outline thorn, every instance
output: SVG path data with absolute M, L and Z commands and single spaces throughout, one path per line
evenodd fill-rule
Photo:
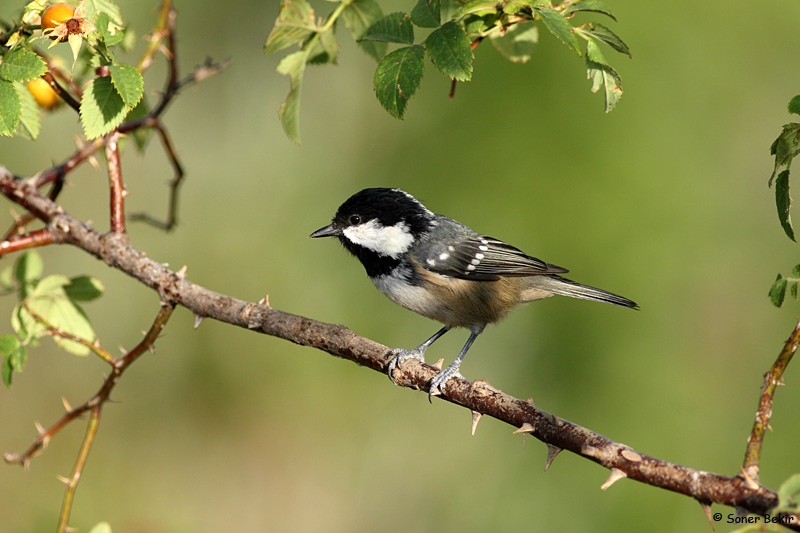
M 552 463 L 555 458 L 563 449 L 554 445 L 547 443 L 548 450 L 547 459 L 546 458 L 545 472 L 549 469 Z
M 767 424 L 766 428 L 771 432 L 773 432 L 774 431 L 771 425 L 772 424 L 767 423 Z
M 118 349 L 123 357 L 127 355 L 128 353 L 128 351 L 118 344 Z
M 194 316 L 194 329 L 198 329 L 198 328 L 205 318 L 205 317 L 195 313 Z
M 61 475 L 57 475 L 56 478 L 63 483 L 67 485 L 71 484 L 70 483 L 70 480 L 66 477 Z
M 15 455 L 8 452 L 4 452 L 3 454 L 3 458 L 5 462 L 10 464 L 11 463 L 17 462 L 20 460 Z
M 627 477 L 627 474 L 621 470 L 617 468 L 612 468 L 611 473 L 609 477 L 606 482 L 601 485 L 601 489 L 605 490 L 619 480 Z
M 745 481 L 744 486 L 751 490 L 758 490 L 759 488 L 758 484 L 743 467 L 740 466 L 740 471 Z
M 472 424 L 471 433 L 474 437 L 478 423 L 483 415 L 482 414 L 482 413 L 476 411 L 472 411 Z
M 121 192 L 121 196 L 124 198 L 125 198 L 130 194 L 128 190 L 124 188 L 123 189 Z
M 711 503 L 708 501 L 704 501 L 698 500 L 699 503 L 713 531 L 715 530 L 714 523 L 712 518 L 711 509 Z
M 176 275 L 181 279 L 186 279 L 186 275 L 188 268 L 188 266 L 184 265 L 176 272 Z
M 62 396 L 62 403 L 64 407 L 67 412 L 71 411 L 72 409 L 69 403 L 66 398 L 67 397 Z
M 258 301 L 258 304 L 262 305 L 269 308 L 270 307 L 269 300 L 269 294 L 266 294 L 263 298 Z
M 445 359 L 441 358 L 433 365 L 432 366 L 438 370 L 441 370 L 443 367 L 444 360 Z
M 100 167 L 98 162 L 95 156 L 93 155 L 92 155 L 87 159 L 90 164 L 95 170 L 99 170 Z
M 520 428 L 514 431 L 513 434 L 520 434 L 531 433 L 535 431 L 535 429 L 533 425 L 527 422 L 524 422 L 520 427 Z
M 530 405 L 535 407 L 535 405 L 533 399 L 530 397 L 526 399 L 526 403 L 528 403 Z
M 34 421 L 35 426 L 39 435 L 40 435 L 44 434 L 46 430 L 45 429 L 38 420 L 36 421 Z

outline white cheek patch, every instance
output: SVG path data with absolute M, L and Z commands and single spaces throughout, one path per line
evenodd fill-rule
M 414 238 L 411 234 L 407 225 L 402 221 L 392 226 L 382 226 L 374 219 L 366 223 L 346 228 L 343 231 L 344 236 L 353 243 L 375 252 L 381 255 L 396 258 L 407 251 L 413 242 Z

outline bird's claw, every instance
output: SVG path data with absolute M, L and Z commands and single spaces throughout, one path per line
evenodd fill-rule
M 390 379 L 396 384 L 398 384 L 394 376 L 395 371 L 401 368 L 401 363 L 409 359 L 415 359 L 423 363 L 425 362 L 424 357 L 424 351 L 418 348 L 412 349 L 402 349 L 399 348 L 391 350 L 390 355 L 395 355 L 389 363 L 387 367 L 387 373 Z
M 443 386 L 451 379 L 455 377 L 463 378 L 459 371 L 459 366 L 455 362 L 442 370 L 433 377 L 430 383 L 429 392 L 429 402 L 433 396 L 443 395 L 444 393 Z

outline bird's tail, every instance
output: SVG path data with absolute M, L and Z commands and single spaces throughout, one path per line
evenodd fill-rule
M 634 302 L 622 296 L 600 289 L 581 284 L 557 275 L 544 275 L 535 277 L 537 288 L 560 295 L 576 298 L 607 303 L 634 309 L 638 309 L 638 305 Z

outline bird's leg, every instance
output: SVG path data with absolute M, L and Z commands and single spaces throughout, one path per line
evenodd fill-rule
M 459 368 L 463 360 L 465 355 L 474 341 L 481 332 L 483 328 L 479 330 L 472 330 L 471 334 L 457 357 L 452 363 L 435 375 L 431 382 L 429 390 L 429 401 L 432 395 L 439 395 L 444 393 L 442 388 L 449 379 L 457 376 L 461 376 L 459 372 Z
M 399 368 L 401 363 L 407 359 L 416 359 L 424 363 L 424 353 L 434 342 L 450 330 L 450 326 L 445 326 L 427 340 L 417 347 L 413 349 L 394 349 L 389 353 L 395 356 L 389 363 L 387 369 L 387 373 L 391 380 L 395 383 L 394 374 L 395 370 Z

